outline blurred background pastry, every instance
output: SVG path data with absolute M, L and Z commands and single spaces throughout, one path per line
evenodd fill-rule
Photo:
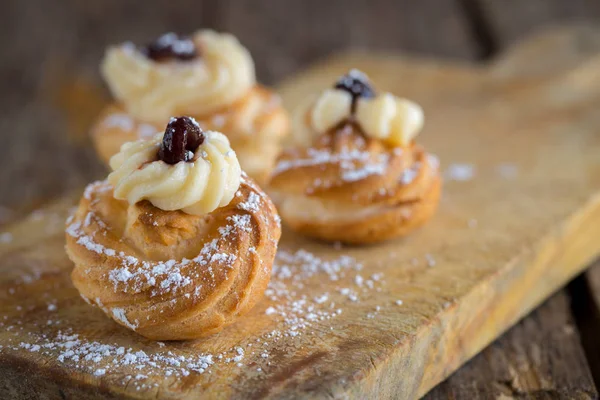
M 423 126 L 423 110 L 416 104 L 388 93 L 376 93 L 365 75 L 359 71 L 352 70 L 305 107 L 300 107 L 294 115 L 293 136 L 298 144 L 280 154 L 271 179 L 269 190 L 286 225 L 308 236 L 323 240 L 357 244 L 375 242 L 407 234 L 427 221 L 437 208 L 441 186 L 438 160 L 413 141 Z
M 288 118 L 279 98 L 274 92 L 256 83 L 254 63 L 249 52 L 234 36 L 203 29 L 188 37 L 167 33 L 145 47 L 138 47 L 129 42 L 108 48 L 101 66 L 102 73 L 115 99 L 114 103 L 105 108 L 91 132 L 99 156 L 106 161 L 117 152 L 123 143 L 151 136 L 174 115 L 189 115 L 194 117 L 203 129 L 220 131 L 226 134 L 237 153 L 243 169 L 251 176 L 261 182 L 266 177 L 279 150 L 279 144 L 288 131 Z

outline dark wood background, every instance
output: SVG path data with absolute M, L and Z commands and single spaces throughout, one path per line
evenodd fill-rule
M 125 40 L 143 43 L 166 31 L 190 32 L 202 26 L 231 32 L 240 37 L 253 54 L 260 81 L 273 84 L 317 60 L 346 49 L 367 49 L 371 51 L 392 51 L 464 62 L 485 62 L 527 34 L 551 25 L 577 23 L 599 24 L 600 18 L 600 0 L 211 0 L 152 1 L 116 0 L 91 1 L 73 0 L 3 0 L 0 22 L 0 225 L 50 199 L 103 175 L 104 171 L 90 147 L 86 132 L 95 115 L 110 98 L 98 75 L 98 64 L 105 46 Z M 600 269 L 600 264 L 575 280 L 429 394 L 428 399 L 553 399 L 562 398 L 597 399 L 600 383 Z

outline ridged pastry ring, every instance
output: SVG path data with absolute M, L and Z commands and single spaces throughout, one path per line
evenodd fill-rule
M 89 185 L 73 217 L 67 222 L 66 249 L 75 266 L 72 275 L 73 283 L 87 302 L 97 306 L 118 323 L 148 338 L 158 340 L 176 340 L 197 338 L 217 332 L 251 309 L 261 297 L 268 283 L 280 233 L 279 218 L 271 200 L 243 173 L 240 186 L 233 199 L 229 204 L 205 215 L 192 215 L 179 211 L 164 211 L 145 201 L 130 205 L 113 197 L 113 188 L 106 180 Z

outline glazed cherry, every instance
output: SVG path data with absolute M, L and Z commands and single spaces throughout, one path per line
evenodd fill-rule
M 192 117 L 183 117 L 171 118 L 166 128 L 158 155 L 159 159 L 169 164 L 175 164 L 182 161 L 191 161 L 197 148 L 204 142 L 205 136 L 198 124 Z
M 176 59 L 185 61 L 196 58 L 198 55 L 194 42 L 189 37 L 179 36 L 174 33 L 166 33 L 142 49 L 143 53 L 149 58 L 155 61 L 162 61 L 170 59 Z
M 355 112 L 356 103 L 359 97 L 370 98 L 375 97 L 375 91 L 371 86 L 366 75 L 357 70 L 351 70 L 349 73 L 339 78 L 334 87 L 336 89 L 344 90 L 351 94 L 352 98 L 352 112 Z

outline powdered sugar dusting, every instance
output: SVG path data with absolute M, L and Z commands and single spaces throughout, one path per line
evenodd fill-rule
M 407 185 L 411 183 L 418 175 L 418 171 L 419 165 L 415 165 L 413 168 L 409 168 L 403 171 L 400 178 L 400 183 L 404 185 Z
M 254 192 L 250 192 L 248 199 L 244 202 L 238 203 L 237 208 L 250 212 L 258 212 L 260 209 L 262 204 L 261 201 L 260 196 Z
M 151 262 L 139 259 L 133 256 L 108 248 L 97 242 L 83 231 L 83 225 L 79 222 L 71 222 L 66 229 L 67 234 L 77 239 L 76 242 L 92 252 L 109 257 L 114 257 L 118 256 L 121 261 L 122 266 L 112 270 L 108 273 L 108 280 L 112 282 L 115 293 L 120 291 L 130 293 L 138 293 L 149 288 L 153 288 L 150 293 L 153 297 L 166 293 L 176 293 L 191 285 L 194 278 L 198 278 L 198 272 L 192 273 L 189 268 L 193 263 L 208 267 L 214 265 L 229 267 L 237 260 L 236 254 L 226 254 L 219 251 L 219 240 L 225 240 L 233 232 L 237 230 L 252 232 L 251 216 L 247 214 L 242 215 L 232 215 L 227 218 L 230 224 L 220 228 L 221 237 L 205 243 L 198 256 L 192 259 L 183 259 L 179 261 L 171 260 L 160 262 Z M 248 199 L 243 207 L 251 209 L 260 203 L 260 196 Z
M 232 223 L 233 228 L 236 228 L 242 231 L 249 232 L 253 231 L 250 223 L 251 219 L 251 216 L 247 214 L 241 215 L 235 214 L 228 217 L 227 218 L 228 221 L 232 222 Z
M 135 331 L 138 326 L 137 322 L 135 325 L 128 320 L 124 309 L 116 307 L 112 309 L 112 314 L 114 318 L 121 322 L 126 326 Z
M 498 164 L 495 168 L 496 173 L 501 177 L 505 179 L 513 179 L 517 177 L 519 172 L 518 168 L 515 164 L 509 163 L 500 163 L 502 164 Z
M 374 160 L 372 153 L 365 151 L 344 149 L 338 153 L 332 153 L 328 150 L 324 150 L 309 148 L 307 151 L 307 157 L 290 160 L 281 160 L 276 166 L 273 173 L 276 174 L 284 172 L 291 169 L 330 164 L 339 164 L 342 170 L 341 178 L 346 181 L 351 182 L 363 179 L 371 175 L 379 175 L 384 174 L 389 162 L 389 155 L 385 154 L 380 154 Z
M 98 377 L 113 373 L 124 367 L 131 366 L 140 373 L 134 375 L 126 376 L 126 381 L 133 380 L 138 389 L 145 388 L 143 382 L 151 376 L 162 376 L 183 377 L 193 373 L 202 374 L 214 364 L 213 355 L 199 353 L 187 355 L 177 354 L 169 350 L 156 352 L 148 352 L 138 349 L 94 341 L 88 341 L 79 334 L 74 333 L 69 329 L 57 333 L 54 337 L 43 336 L 38 338 L 39 344 L 34 344 L 21 341 L 18 345 L 9 347 L 10 350 L 24 349 L 33 352 L 37 352 L 55 359 L 59 364 L 68 364 L 88 372 Z
M 212 117 L 211 122 L 214 127 L 218 129 L 223 127 L 225 124 L 226 120 L 225 116 L 218 114 L 217 114 Z
M 383 175 L 387 169 L 389 157 L 384 154 L 379 156 L 378 157 L 378 161 L 375 163 L 368 163 L 358 168 L 348 169 L 342 172 L 342 178 L 344 181 L 351 182 L 358 181 L 366 178 L 372 175 Z
M 13 238 L 12 234 L 9 232 L 4 232 L 0 234 L 0 244 L 7 244 L 12 242 Z
M 284 325 L 285 329 L 273 332 L 274 337 L 295 337 L 303 334 L 310 328 L 314 328 L 316 324 L 322 324 L 334 319 L 343 313 L 343 305 L 349 303 L 359 303 L 361 295 L 374 291 L 380 291 L 385 282 L 380 274 L 372 274 L 375 276 L 364 277 L 359 273 L 363 268 L 363 264 L 345 254 L 330 260 L 322 259 L 307 251 L 301 249 L 294 252 L 290 252 L 280 249 L 277 254 L 271 281 L 265 294 L 273 304 L 265 310 L 265 314 L 271 317 L 279 319 Z M 310 296 L 300 294 L 306 286 L 321 288 L 321 292 Z
M 55 335 L 46 334 L 43 327 L 30 330 L 27 334 L 15 331 L 14 344 L 4 346 L 0 351 L 25 350 L 37 353 L 49 360 L 89 374 L 98 379 L 125 377 L 123 381 L 138 390 L 149 389 L 157 385 L 155 377 L 164 377 L 178 380 L 193 375 L 216 373 L 221 366 L 226 365 L 262 372 L 270 368 L 273 351 L 280 352 L 282 348 L 290 348 L 300 337 L 334 329 L 336 319 L 343 315 L 346 307 L 365 308 L 365 318 L 375 318 L 386 309 L 386 305 L 362 305 L 362 301 L 385 287 L 384 275 L 379 272 L 366 273 L 361 262 L 347 255 L 326 259 L 305 250 L 290 251 L 280 248 L 275 260 L 272 277 L 266 292 L 263 310 L 248 318 L 265 318 L 262 323 L 267 329 L 243 340 L 237 340 L 221 351 L 214 353 L 202 352 L 201 347 L 190 353 L 183 351 L 177 345 L 161 343 L 156 346 L 145 346 L 133 336 L 128 346 L 110 340 L 94 340 L 85 335 L 70 328 L 71 322 L 52 317 L 45 326 L 60 328 Z M 210 253 L 210 262 L 228 261 L 231 255 L 214 250 L 217 244 L 213 241 L 206 244 L 202 252 L 207 262 Z M 112 274 L 112 278 L 117 284 L 130 283 L 137 278 L 137 271 L 123 267 Z M 115 307 L 109 310 L 115 318 L 133 330 L 137 329 L 138 321 L 129 319 L 125 308 Z M 160 274 L 167 274 L 167 280 L 173 279 L 178 280 L 175 262 L 166 262 L 155 266 Z M 46 305 L 48 316 L 55 316 L 73 303 L 58 307 L 55 300 L 50 299 Z M 84 299 L 101 307 L 106 308 L 98 299 Z M 397 307 L 393 302 L 388 302 L 388 310 Z
M 106 180 L 104 181 L 96 181 L 90 184 L 85 188 L 83 196 L 86 200 L 91 200 L 92 198 L 92 193 L 103 193 L 112 190 L 112 186 Z
M 463 181 L 468 181 L 472 179 L 475 175 L 475 166 L 471 164 L 457 163 L 453 163 L 455 164 L 450 164 L 444 173 L 444 177 L 446 180 Z
M 121 130 L 127 132 L 133 131 L 136 127 L 136 123 L 130 115 L 123 113 L 114 113 L 105 118 L 102 123 L 107 128 L 116 128 Z M 156 134 L 158 131 L 154 126 L 144 123 L 140 123 L 137 127 L 138 136 L 141 138 L 149 138 Z

